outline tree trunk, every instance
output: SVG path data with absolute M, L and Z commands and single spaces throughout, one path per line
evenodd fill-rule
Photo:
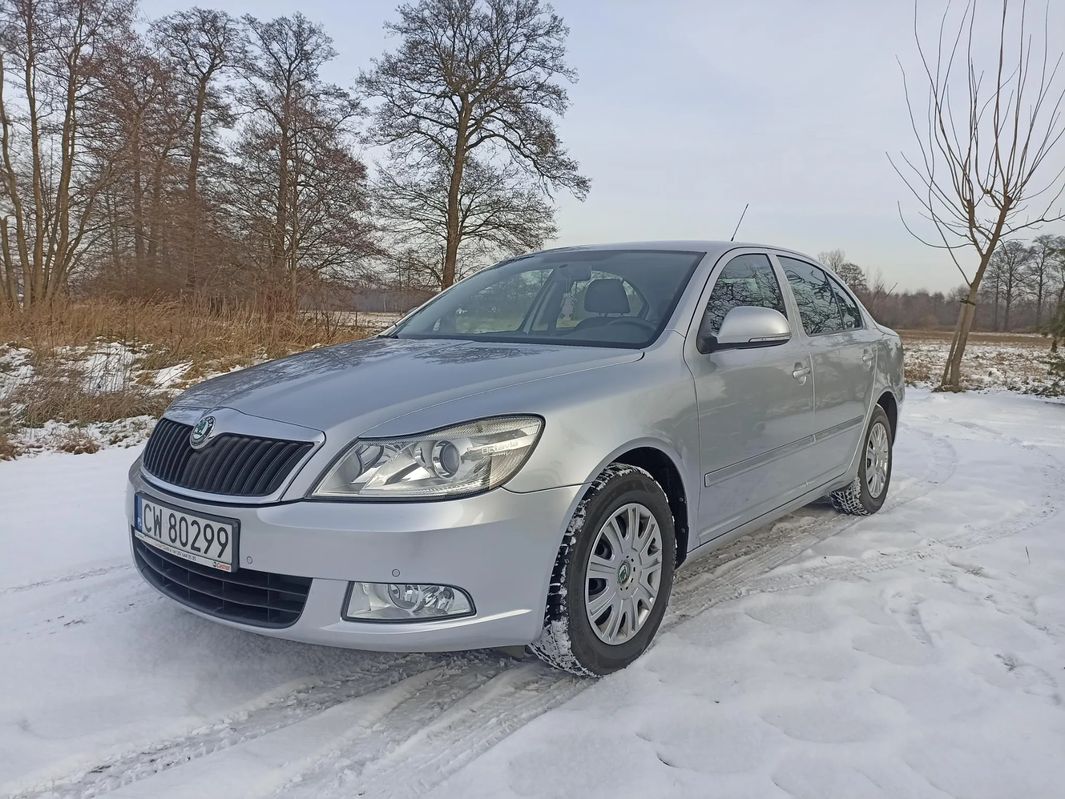
M 157 271 L 159 264 L 159 254 L 165 228 L 162 211 L 163 181 L 163 171 L 166 160 L 166 154 L 161 154 L 153 166 L 152 181 L 152 194 L 149 218 L 149 232 L 147 244 L 147 261 L 154 275 Z
M 1058 290 L 1056 310 L 1054 311 L 1058 314 L 1065 313 L 1064 305 L 1065 307 L 1065 281 Z M 1058 333 L 1058 327 L 1057 325 L 1053 326 L 1055 331 L 1052 339 L 1051 348 L 1051 352 L 1056 353 L 1058 350 L 1060 337 Z
M 981 254 L 981 260 L 970 286 L 968 293 L 961 306 L 954 336 L 939 389 L 949 391 L 961 391 L 960 372 L 961 365 L 975 313 L 980 286 L 993 254 L 998 245 L 1009 208 L 1002 210 L 985 249 Z
M 271 304 L 280 305 L 281 295 L 287 293 L 285 277 L 286 267 L 286 237 L 288 225 L 288 219 L 290 184 L 289 169 L 290 147 L 290 136 L 286 125 L 280 128 L 278 178 L 274 225 L 270 245 L 270 278 L 273 296 Z
M 1040 273 L 1037 284 L 1035 321 L 1035 326 L 1036 332 L 1040 332 L 1041 324 L 1042 310 L 1044 299 L 1044 285 L 1045 279 L 1041 271 Z
M 34 22 L 30 14 L 26 20 L 25 90 L 30 129 L 33 193 L 34 239 L 32 259 L 24 263 L 23 278 L 24 308 L 29 309 L 33 307 L 42 291 L 42 281 L 45 214 L 43 191 L 43 164 L 41 152 L 41 135 L 36 93 L 36 55 Z
M 446 229 L 447 237 L 441 283 L 441 288 L 445 289 L 454 284 L 456 278 L 458 249 L 461 242 L 460 209 L 460 195 L 466 155 L 470 109 L 464 102 L 459 117 L 454 156 L 448 191 Z
M 966 298 L 962 302 L 958 320 L 948 359 L 945 366 L 940 389 L 951 390 L 957 391 L 961 389 L 960 378 L 960 369 L 962 359 L 975 314 L 977 290 L 975 283 L 970 289 Z
M 993 320 L 992 325 L 993 331 L 997 332 L 1000 328 L 999 321 L 1000 297 L 1000 284 L 996 279 L 994 297 Z
M 145 239 L 144 224 L 140 137 L 136 128 L 131 138 L 130 149 L 132 163 L 131 170 L 132 210 L 133 218 L 134 252 L 135 270 L 139 280 L 143 280 L 143 271 L 145 256 Z
M 206 101 L 207 87 L 210 76 L 201 76 L 198 84 L 196 102 L 194 110 L 192 135 L 189 167 L 187 175 L 186 210 L 186 263 L 185 290 L 191 293 L 196 290 L 198 283 L 198 242 L 200 212 L 198 194 L 198 171 L 201 154 L 203 119 Z

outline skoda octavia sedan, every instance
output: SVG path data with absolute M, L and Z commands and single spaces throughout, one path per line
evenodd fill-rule
M 647 648 L 663 619 L 678 566 L 819 497 L 828 497 L 842 513 L 877 512 L 888 494 L 903 375 L 900 339 L 875 321 L 838 277 L 809 257 L 775 247 L 718 242 L 684 241 L 557 249 L 510 259 L 459 282 L 375 338 L 306 352 L 206 381 L 183 394 L 167 410 L 128 477 L 129 539 L 135 564 L 149 585 L 198 615 L 248 631 L 319 644 L 387 651 L 432 651 L 527 645 L 549 663 L 575 673 L 601 675 L 628 665 Z

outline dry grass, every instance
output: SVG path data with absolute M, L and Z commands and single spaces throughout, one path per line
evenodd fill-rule
M 100 445 L 96 439 L 82 430 L 70 429 L 57 436 L 54 441 L 54 448 L 60 451 L 75 454 L 92 454 L 99 451 Z
M 197 371 L 221 363 L 234 367 L 265 358 L 274 358 L 318 345 L 326 345 L 363 337 L 364 331 L 338 323 L 336 316 L 299 314 L 269 315 L 248 307 L 230 307 L 215 311 L 208 306 L 172 301 L 97 301 L 64 304 L 23 316 L 0 311 L 0 341 L 28 347 L 45 359 L 59 347 L 86 346 L 99 341 L 114 342 L 145 349 L 142 368 L 155 369 L 189 361 Z
M 16 387 L 6 399 L 11 405 L 19 407 L 18 420 L 22 426 L 40 427 L 53 420 L 81 424 L 99 422 L 110 422 L 134 416 L 146 415 L 159 416 L 169 402 L 168 396 L 135 383 L 125 375 L 115 382 L 114 390 L 95 392 L 86 388 L 84 375 L 72 367 L 56 360 L 38 363 L 33 379 Z
M 24 351 L 19 362 L 33 368 L 29 379 L 9 380 L 6 393 L 0 381 L 0 433 L 10 434 L 0 441 L 0 454 L 15 445 L 9 436 L 24 428 L 37 428 L 54 421 L 78 425 L 109 422 L 142 415 L 158 416 L 170 401 L 174 390 L 204 377 L 310 348 L 363 337 L 367 331 L 338 323 L 336 316 L 298 314 L 270 316 L 250 308 L 234 307 L 220 309 L 168 301 L 96 301 L 66 304 L 24 315 L 0 310 L 0 355 L 9 348 Z M 155 371 L 181 365 L 180 381 L 157 386 Z M 68 444 L 77 451 L 88 451 L 83 439 Z
M 962 389 L 996 390 L 1002 389 L 1039 394 L 1051 386 L 1053 379 L 1049 366 L 1051 340 L 1037 334 L 981 332 L 970 335 L 962 365 Z M 906 377 L 908 383 L 921 386 L 937 387 L 946 362 L 952 337 L 951 331 L 929 330 L 901 330 L 904 344 Z
M 18 455 L 20 450 L 15 443 L 11 441 L 7 434 L 0 430 L 0 461 L 13 459 Z
M 968 337 L 968 344 L 981 345 L 1008 345 L 1027 346 L 1049 350 L 1051 339 L 1036 333 L 973 332 Z M 908 329 L 898 331 L 903 340 L 904 344 L 913 341 L 942 341 L 949 344 L 953 337 L 953 330 L 926 329 Z

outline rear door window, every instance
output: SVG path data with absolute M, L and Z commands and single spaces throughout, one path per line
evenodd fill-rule
M 804 330 L 809 335 L 817 335 L 835 333 L 845 329 L 839 304 L 836 299 L 834 287 L 827 274 L 819 268 L 804 261 L 784 256 L 778 256 L 795 298 Z
M 852 330 L 862 328 L 863 324 L 861 314 L 857 304 L 850 294 L 841 287 L 839 283 L 830 277 L 830 284 L 841 314 L 843 330 Z

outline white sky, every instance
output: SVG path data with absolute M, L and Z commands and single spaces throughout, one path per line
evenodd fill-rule
M 913 64 L 912 5 L 906 0 L 738 0 L 638 2 L 634 0 L 557 0 L 554 4 L 570 26 L 569 59 L 581 78 L 570 90 L 571 108 L 560 126 L 563 141 L 592 181 L 592 191 L 583 203 L 559 196 L 558 245 L 667 238 L 728 238 L 746 201 L 752 204 L 737 238 L 787 246 L 813 254 L 836 247 L 845 250 L 849 259 L 903 287 L 949 290 L 961 281 L 947 254 L 925 247 L 910 237 L 899 220 L 896 203 L 916 212 L 884 152 L 916 152 L 904 104 L 897 56 Z M 325 25 L 340 53 L 327 72 L 330 80 L 348 86 L 371 59 L 395 44 L 385 39 L 381 23 L 394 16 L 397 0 L 333 2 L 326 0 L 200 0 L 205 5 L 266 18 L 300 11 Z M 167 0 L 141 0 L 145 15 L 157 16 L 189 4 Z M 1065 25 L 1064 9 L 1051 0 L 1051 32 Z M 1048 173 L 1065 166 L 1065 141 L 1046 165 Z M 943 0 L 922 0 L 933 25 Z M 977 0 L 982 16 L 992 21 L 996 4 Z M 994 55 L 993 41 L 985 40 L 988 64 Z M 1064 224 L 1043 232 L 1065 233 Z

